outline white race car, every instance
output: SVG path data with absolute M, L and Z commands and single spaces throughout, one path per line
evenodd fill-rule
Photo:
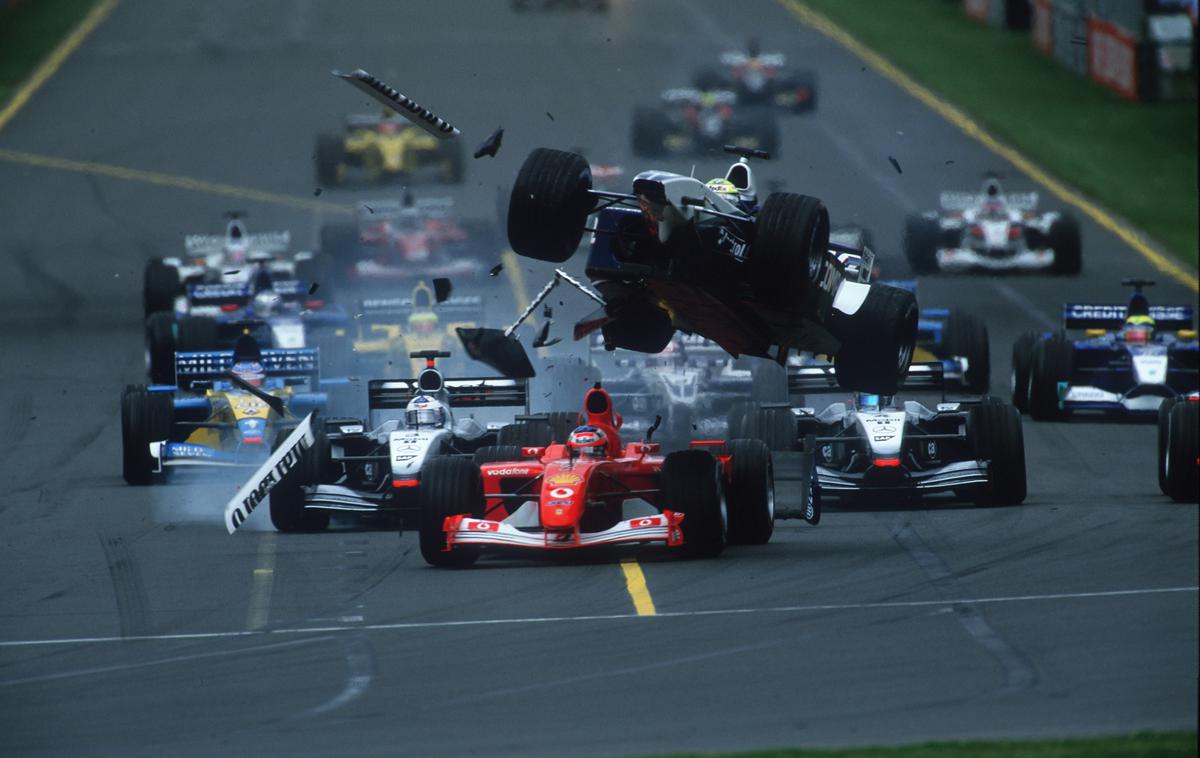
M 904 241 L 905 254 L 914 272 L 918 274 L 972 271 L 1047 271 L 1054 274 L 1075 275 L 1081 271 L 1082 257 L 1079 224 L 1073 217 L 1061 212 L 1037 213 L 1038 195 L 1034 192 L 1004 194 L 997 178 L 989 175 L 979 193 L 965 192 L 943 192 L 940 197 L 940 210 L 909 216 Z

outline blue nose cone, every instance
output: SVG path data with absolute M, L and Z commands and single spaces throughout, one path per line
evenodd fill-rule
M 238 429 L 243 443 L 252 444 L 261 444 L 265 442 L 266 423 L 264 419 L 256 418 L 245 418 L 237 421 Z

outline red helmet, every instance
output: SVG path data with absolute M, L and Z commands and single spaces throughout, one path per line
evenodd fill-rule
M 603 430 L 597 427 L 584 425 L 577 428 L 568 436 L 567 447 L 574 453 L 585 457 L 602 458 L 607 456 L 608 446 L 608 436 Z

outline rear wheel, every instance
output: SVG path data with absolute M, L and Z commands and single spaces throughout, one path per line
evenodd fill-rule
M 1164 459 L 1164 476 L 1167 494 L 1176 502 L 1196 504 L 1198 497 L 1198 471 L 1200 467 L 1198 460 L 1198 415 L 1200 404 L 1194 401 L 1183 400 L 1175 403 L 1168 416 L 1169 425 L 1166 452 Z
M 939 268 L 937 252 L 940 233 L 938 221 L 919 215 L 912 215 L 907 218 L 903 243 L 905 255 L 914 273 L 918 275 L 936 273 Z
M 159 257 L 148 261 L 144 269 L 143 299 L 144 305 L 144 313 L 146 317 L 158 311 L 173 312 L 175 298 L 183 293 L 183 289 L 178 269 L 165 263 Z
M 943 345 L 946 356 L 963 357 L 968 361 L 964 379 L 967 391 L 976 394 L 982 394 L 988 392 L 990 381 L 990 358 L 989 341 L 987 328 L 983 321 L 971 314 L 956 310 L 951 310 L 945 326 Z
M 1080 235 L 1080 228 L 1078 222 L 1074 217 L 1063 214 L 1052 223 L 1049 232 L 1049 243 L 1054 252 L 1054 257 L 1051 269 L 1052 273 L 1063 275 L 1076 275 L 1081 272 L 1082 264 L 1082 253 Z
M 864 302 L 852 316 L 836 312 L 831 320 L 831 331 L 842 344 L 835 358 L 835 372 L 840 386 L 851 390 L 888 395 L 895 395 L 911 363 L 917 332 L 918 310 L 915 296 L 911 291 L 882 284 L 872 284 Z
M 489 463 L 522 461 L 521 447 L 514 445 L 496 445 L 479 448 L 473 455 L 472 459 L 476 467 Z
M 122 443 L 122 463 L 123 477 L 129 485 L 147 485 L 161 481 L 165 472 L 155 473 L 155 461 L 150 452 L 150 443 L 169 439 L 174 413 L 172 397 L 169 393 L 148 392 L 144 387 L 126 386 L 121 401 Z
M 636 156 L 650 158 L 660 157 L 666 153 L 665 140 L 671 129 L 671 123 L 669 117 L 661 109 L 654 107 L 637 107 L 633 115 L 631 140 L 633 152 Z
M 328 482 L 334 478 L 329 444 L 322 419 L 314 415 L 312 422 L 314 444 L 304 451 L 300 460 L 269 493 L 269 510 L 272 523 L 278 531 L 287 533 L 316 532 L 324 531 L 328 527 L 331 515 L 329 511 L 305 508 L 303 487 Z M 291 430 L 281 430 L 274 441 L 273 450 L 277 449 L 289 436 Z
M 540 420 L 517 421 L 501 428 L 497 436 L 497 444 L 501 446 L 530 447 L 544 447 L 550 445 L 554 440 L 554 433 L 552 427 L 547 421 Z
M 974 501 L 980 505 L 1017 505 L 1025 500 L 1027 492 L 1026 469 L 1023 440 L 1023 432 L 1020 413 L 1013 407 L 996 398 L 985 396 L 980 404 L 972 408 L 969 420 L 969 435 L 975 454 L 979 459 L 988 461 L 988 484 L 976 491 Z
M 727 494 L 729 528 L 728 535 L 730 543 L 751 544 L 766 544 L 773 534 L 774 518 L 774 485 L 772 456 L 766 445 L 761 440 L 745 439 L 733 439 L 726 444 L 726 450 L 731 454 L 730 469 L 730 481 Z
M 336 132 L 325 132 L 318 135 L 315 151 L 315 174 L 318 185 L 324 187 L 334 187 L 340 183 L 340 168 L 344 161 L 344 149 L 343 134 Z
M 574 153 L 538 147 L 527 157 L 519 172 L 510 197 L 507 225 L 509 242 L 515 252 L 526 257 L 558 263 L 567 261 L 578 247 L 588 215 L 594 207 L 594 200 L 589 191 L 592 186 L 590 167 L 582 156 Z
M 1030 383 L 1030 413 L 1035 420 L 1042 421 L 1066 419 L 1068 413 L 1061 407 L 1058 394 L 1059 384 L 1069 382 L 1073 363 L 1073 348 L 1071 343 L 1061 336 L 1054 336 L 1040 341 L 1035 347 Z
M 804 295 L 820 281 L 827 261 L 830 224 L 827 210 L 818 198 L 790 193 L 771 193 L 766 199 L 756 221 L 756 237 L 750 252 L 749 271 L 751 284 L 756 296 L 773 305 L 804 309 L 806 304 Z
M 773 361 L 760 361 L 751 367 L 751 396 L 754 401 L 763 403 L 788 402 L 788 388 L 786 368 Z
M 172 312 L 158 311 L 147 317 L 145 338 L 146 342 L 146 356 L 147 370 L 152 382 L 156 384 L 173 384 L 175 380 L 174 354 L 176 349 L 175 320 Z
M 1012 363 L 1010 383 L 1011 395 L 1011 400 L 1014 406 L 1023 413 L 1029 413 L 1030 382 L 1034 351 L 1038 340 L 1038 334 L 1031 332 L 1026 332 L 1021 334 L 1014 343 L 1012 351 Z
M 212 318 L 196 316 L 185 316 L 179 320 L 177 325 L 176 350 L 180 352 L 191 352 L 210 351 L 218 349 L 218 326 L 216 321 Z
M 717 556 L 724 548 L 727 538 L 727 512 L 722 490 L 718 461 L 705 450 L 684 450 L 671 453 L 665 457 L 660 475 L 661 508 L 685 514 L 680 526 L 684 540 L 682 552 L 691 558 L 708 558 Z
M 419 538 L 421 554 L 430 565 L 441 567 L 466 567 L 476 563 L 481 549 L 476 545 L 459 545 L 447 552 L 444 525 L 447 516 L 466 515 L 482 519 L 484 511 L 483 487 L 479 469 L 472 461 L 462 457 L 444 456 L 428 460 L 423 469 L 417 498 L 420 515 Z
M 746 408 L 740 427 L 737 431 L 738 436 L 763 442 L 769 450 L 784 452 L 797 450 L 798 431 L 795 417 L 787 407 L 755 407 Z

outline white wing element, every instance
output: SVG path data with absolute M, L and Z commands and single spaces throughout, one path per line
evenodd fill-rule
M 245 521 L 257 506 L 265 501 L 269 492 L 302 460 L 304 453 L 313 446 L 315 439 L 311 427 L 312 416 L 311 412 L 262 465 L 225 506 L 224 516 L 228 533 L 233 534 Z
M 448 122 L 399 92 L 382 81 L 362 69 L 358 69 L 348 74 L 334 71 L 333 75 L 341 78 L 392 110 L 409 120 L 428 133 L 440 139 L 450 139 L 460 135 L 460 131 Z

